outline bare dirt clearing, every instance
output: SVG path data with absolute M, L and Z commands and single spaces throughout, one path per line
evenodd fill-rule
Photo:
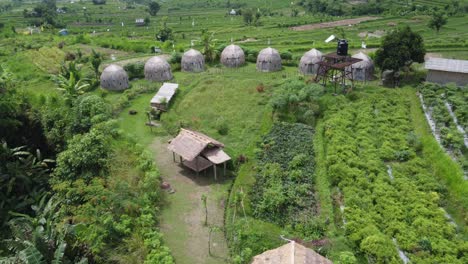
M 214 232 L 212 236 L 211 250 L 212 254 L 211 257 L 208 252 L 208 243 L 210 226 L 223 227 L 224 205 L 223 200 L 226 195 L 229 179 L 220 175 L 217 181 L 214 181 L 211 168 L 206 173 L 200 173 L 198 177 L 195 173 L 183 167 L 173 161 L 172 153 L 167 148 L 167 138 L 156 138 L 150 147 L 156 155 L 156 162 L 164 181 L 167 181 L 176 192 L 173 194 L 168 194 L 166 200 L 167 204 L 162 212 L 161 229 L 164 235 L 164 240 L 171 249 L 173 255 L 177 263 L 185 264 L 186 263 L 224 263 L 228 255 L 226 241 L 222 232 Z M 208 220 L 208 226 L 204 226 L 205 210 L 201 200 L 203 194 L 207 196 Z
M 349 19 L 336 21 L 319 23 L 304 25 L 294 27 L 290 27 L 289 29 L 297 31 L 304 31 L 317 29 L 335 27 L 340 26 L 344 26 L 358 24 L 362 22 L 376 20 L 381 18 L 379 17 L 361 17 L 359 18 Z

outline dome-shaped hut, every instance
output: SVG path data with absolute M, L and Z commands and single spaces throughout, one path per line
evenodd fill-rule
M 221 63 L 227 67 L 229 67 L 233 68 L 238 67 L 244 64 L 245 62 L 245 56 L 244 52 L 239 46 L 232 44 L 224 48 L 224 49 L 221 54 Z
M 361 52 L 359 52 L 359 53 L 352 56 L 354 58 L 361 59 L 362 61 L 355 63 L 350 66 L 352 70 L 353 74 L 353 78 L 354 80 L 363 81 L 371 80 L 373 79 L 374 69 L 374 64 L 370 57 L 365 54 Z
M 257 58 L 257 62 L 256 66 L 258 71 L 267 72 L 272 72 L 281 70 L 282 66 L 282 63 L 281 58 L 279 52 L 275 49 L 268 47 L 268 48 L 261 50 Z
M 151 58 L 145 63 L 144 69 L 145 79 L 152 81 L 157 81 L 161 82 L 169 80 L 171 80 L 173 77 L 170 64 L 165 60 L 159 57 L 156 56 Z
M 184 53 L 182 57 L 181 64 L 182 71 L 191 72 L 200 72 L 204 71 L 204 67 L 205 61 L 204 57 L 199 51 L 192 49 L 191 49 Z
M 120 66 L 113 64 L 111 64 L 104 69 L 100 77 L 100 79 L 101 87 L 108 90 L 118 91 L 127 89 L 129 86 L 129 82 L 128 75 L 124 69 Z
M 318 66 L 320 65 L 316 64 L 321 61 L 322 61 L 322 53 L 316 49 L 314 48 L 304 54 L 300 60 L 299 69 L 302 74 L 307 75 L 317 74 Z

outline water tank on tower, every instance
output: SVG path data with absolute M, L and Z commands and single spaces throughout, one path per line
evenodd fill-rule
M 342 39 L 338 41 L 337 50 L 337 55 L 343 56 L 347 56 L 348 54 L 348 44 L 347 40 Z

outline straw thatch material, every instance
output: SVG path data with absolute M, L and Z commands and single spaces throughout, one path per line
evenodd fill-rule
M 128 75 L 124 69 L 120 66 L 113 64 L 111 64 L 104 69 L 100 77 L 100 79 L 101 87 L 108 90 L 119 91 L 127 89 L 129 86 L 129 82 Z
M 194 159 L 198 156 L 209 146 L 220 148 L 224 148 L 224 144 L 201 133 L 187 129 L 182 128 L 178 136 L 171 141 L 168 147 L 168 149 L 176 153 L 182 157 L 186 160 L 190 161 Z
M 323 55 L 321 52 L 314 48 L 304 54 L 300 60 L 299 69 L 302 74 L 307 75 L 317 74 L 318 66 L 319 68 L 318 62 L 322 61 L 322 57 Z
M 233 68 L 238 67 L 244 64 L 245 62 L 245 56 L 244 52 L 239 46 L 232 44 L 231 44 L 224 49 L 221 54 L 221 63 L 227 67 L 229 67 Z
M 157 81 L 162 82 L 167 81 L 172 79 L 173 77 L 170 64 L 165 60 L 159 57 L 156 56 L 151 58 L 145 63 L 144 69 L 145 79 L 152 81 Z
M 272 250 L 267 251 L 261 254 L 254 257 L 252 264 L 300 264 L 333 264 L 331 261 L 312 250 L 292 241 L 291 242 L 280 247 Z
M 281 70 L 282 66 L 281 58 L 279 52 L 275 49 L 268 47 L 270 48 L 263 49 L 259 54 L 257 58 L 257 69 L 258 71 L 267 72 L 272 72 Z
M 368 81 L 373 79 L 374 77 L 374 64 L 370 57 L 365 54 L 361 52 L 359 52 L 359 53 L 352 56 L 354 58 L 361 59 L 361 61 L 353 64 L 350 66 L 353 72 L 353 78 L 354 80 L 363 81 Z
M 191 72 L 200 72 L 204 71 L 204 67 L 205 61 L 204 57 L 199 51 L 192 49 L 189 50 L 183 54 L 181 64 L 182 71 Z

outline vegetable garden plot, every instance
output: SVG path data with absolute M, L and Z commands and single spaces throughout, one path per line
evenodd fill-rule
M 431 118 L 434 122 L 436 137 L 438 136 L 442 145 L 462 166 L 467 176 L 468 172 L 468 89 L 454 86 L 443 86 L 428 83 L 420 87 L 420 94 L 424 99 L 427 108 L 431 109 L 430 114 Z
M 385 94 L 374 94 L 353 102 L 341 102 L 330 106 L 325 115 L 325 138 L 328 174 L 334 186 L 339 187 L 343 194 L 344 217 L 347 223 L 343 225 L 346 235 L 355 248 L 357 253 L 367 258 L 370 263 L 399 263 L 404 260 L 402 253 L 414 263 L 466 263 L 468 259 L 467 244 L 458 232 L 456 227 L 447 219 L 440 205 L 447 190 L 434 177 L 429 169 L 429 165 L 421 153 L 422 146 L 412 129 L 409 115 L 410 107 L 409 100 L 396 91 L 385 91 Z M 387 164 L 391 164 L 393 180 L 388 175 Z
M 263 220 L 273 222 L 282 226 L 289 224 L 293 226 L 298 225 L 307 225 L 312 216 L 316 214 L 316 204 L 313 187 L 314 159 L 314 152 L 312 143 L 313 131 L 312 127 L 301 124 L 277 123 L 273 128 L 269 134 L 265 136 L 261 146 L 263 150 L 258 156 L 259 161 L 255 178 L 256 182 L 252 192 L 252 202 L 255 216 Z

